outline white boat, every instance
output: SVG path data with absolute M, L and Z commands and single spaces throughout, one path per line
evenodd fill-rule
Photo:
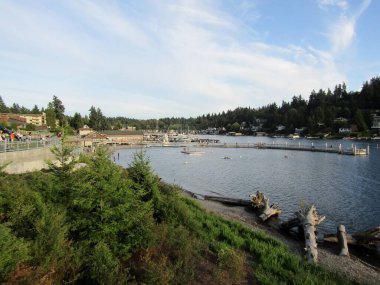
M 289 139 L 292 140 L 298 139 L 301 137 L 297 134 L 291 134 L 290 136 L 289 134 Z
M 180 152 L 182 153 L 190 155 L 201 155 L 205 154 L 205 152 L 199 151 L 192 151 L 188 149 L 190 148 L 182 148 L 184 149 Z
M 380 137 L 376 136 L 378 137 L 373 137 L 372 140 L 380 140 Z

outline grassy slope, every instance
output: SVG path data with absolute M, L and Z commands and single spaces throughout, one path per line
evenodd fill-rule
M 195 232 L 199 239 L 206 243 L 212 252 L 217 253 L 226 247 L 236 251 L 241 251 L 246 253 L 251 257 L 250 261 L 253 268 L 256 281 L 260 284 L 356 284 L 342 278 L 334 273 L 317 266 L 312 266 L 308 264 L 298 256 L 291 254 L 283 243 L 273 239 L 260 231 L 254 231 L 237 222 L 227 221 L 220 217 L 213 214 L 207 213 L 199 206 L 197 202 L 183 197 L 180 202 L 185 204 L 188 211 L 188 221 L 183 221 L 189 229 Z

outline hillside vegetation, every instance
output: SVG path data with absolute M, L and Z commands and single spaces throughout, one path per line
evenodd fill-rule
M 20 175 L 7 175 L 1 172 L 0 183 L 0 283 L 9 284 L 293 284 L 356 284 L 322 268 L 309 265 L 301 258 L 290 253 L 285 245 L 258 231 L 253 231 L 238 223 L 224 220 L 218 216 L 206 213 L 196 202 L 181 195 L 178 188 L 161 182 L 153 172 L 143 152 L 137 152 L 133 162 L 128 170 L 123 169 L 111 162 L 109 153 L 104 149 L 100 149 L 92 156 L 80 158 L 87 166 L 74 170 L 75 163 L 67 159 L 70 154 L 68 149 L 57 147 L 53 151 L 62 161 L 61 167 L 51 164 L 49 171 Z

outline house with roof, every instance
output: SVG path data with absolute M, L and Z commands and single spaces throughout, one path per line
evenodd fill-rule
M 115 144 L 122 144 L 126 145 L 137 144 L 141 144 L 143 141 L 144 135 L 142 131 L 118 131 L 108 130 L 106 131 L 102 131 L 101 134 L 107 137 L 108 141 L 108 143 Z
M 27 123 L 27 120 L 23 117 L 19 115 L 13 114 L 0 114 L 0 122 L 7 123 L 5 124 L 14 125 L 18 127 L 16 128 L 25 128 Z
M 100 145 L 104 145 L 108 143 L 108 137 L 95 131 L 92 131 L 83 137 L 83 147 L 95 147 Z
M 84 137 L 89 134 L 93 132 L 94 132 L 94 130 L 88 126 L 86 125 L 84 125 L 83 128 L 79 128 L 78 131 L 79 136 Z
M 372 124 L 371 129 L 375 131 L 380 131 L 380 116 L 378 115 L 373 115 L 373 120 Z
M 95 147 L 101 145 L 116 145 L 114 144 L 121 145 L 125 145 L 142 144 L 144 137 L 143 131 L 114 131 L 110 130 L 98 132 L 92 130 L 92 131 L 83 136 L 82 137 L 83 142 L 82 146 L 87 147 Z
M 25 125 L 28 124 L 32 124 L 36 126 L 45 126 L 46 124 L 46 113 L 42 112 L 41 114 L 20 114 L 4 113 L 0 114 L 0 116 L 3 120 L 6 117 L 10 118 L 13 120 L 18 120 L 20 123 L 22 120 L 23 124 L 25 121 Z
M 352 128 L 348 128 L 342 127 L 340 128 L 339 129 L 339 133 L 342 134 L 347 133 L 351 133 L 352 132 Z

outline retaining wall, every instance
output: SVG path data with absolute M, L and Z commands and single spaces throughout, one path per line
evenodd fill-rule
M 0 165 L 3 165 L 7 163 L 11 163 L 3 170 L 7 173 L 12 174 L 17 174 L 35 171 L 47 168 L 46 160 L 55 160 L 54 156 L 51 152 L 49 146 L 44 148 L 34 149 L 30 150 L 18 151 L 12 152 L 0 153 Z

